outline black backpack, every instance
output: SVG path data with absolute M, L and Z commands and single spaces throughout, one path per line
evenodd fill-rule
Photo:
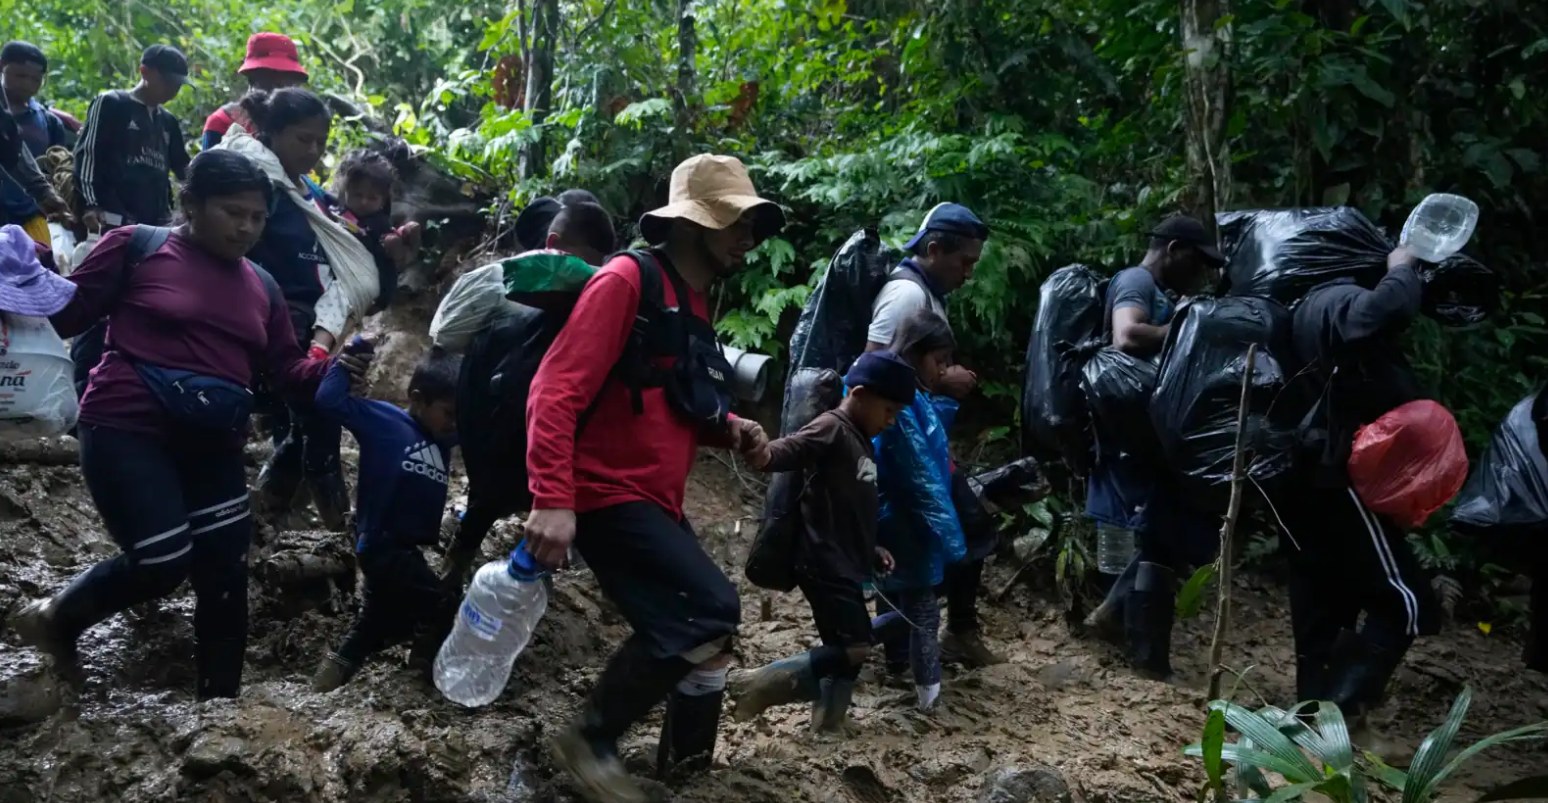
M 91 371 L 102 361 L 108 318 L 104 317 L 86 331 L 71 340 L 70 356 L 74 364 L 73 375 L 78 398 L 84 395 Z M 130 271 L 165 244 L 171 233 L 171 228 L 143 225 L 136 225 L 124 257 L 125 269 L 120 289 L 120 295 L 128 284 Z
M 507 309 L 469 343 L 460 368 L 457 407 L 458 428 L 470 485 L 481 491 L 496 482 L 505 513 L 528 509 L 531 502 L 526 463 L 528 439 L 526 413 L 531 383 L 548 350 L 568 320 L 579 292 L 556 298 L 549 293 L 539 302 Z M 711 426 L 723 424 L 731 401 L 725 379 L 731 372 L 715 345 L 711 324 L 688 311 L 685 301 L 676 310 L 665 306 L 663 281 L 672 281 L 677 299 L 688 299 L 689 290 L 675 271 L 665 269 L 649 251 L 631 251 L 626 253 L 638 263 L 641 279 L 641 295 L 633 333 L 607 382 L 620 382 L 630 390 L 634 414 L 643 414 L 643 389 L 664 386 L 674 407 L 697 418 L 707 415 Z M 598 402 L 594 398 L 577 421 L 577 434 L 584 429 Z M 670 368 L 657 367 L 655 360 L 666 356 L 675 358 Z M 698 382 L 686 375 L 698 374 Z

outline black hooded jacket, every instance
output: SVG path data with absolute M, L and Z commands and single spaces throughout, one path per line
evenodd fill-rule
M 1347 278 L 1315 287 L 1293 310 L 1292 343 L 1297 370 L 1291 389 L 1300 409 L 1308 411 L 1302 425 L 1302 437 L 1313 481 L 1323 485 L 1347 485 L 1347 463 L 1357 430 L 1405 403 L 1427 397 L 1402 350 L 1398 339 L 1421 311 L 1422 283 L 1411 264 L 1390 270 L 1373 289 L 1366 290 Z

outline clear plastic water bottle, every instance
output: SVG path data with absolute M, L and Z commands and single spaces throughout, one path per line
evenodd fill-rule
M 467 707 L 483 706 L 495 700 L 508 682 L 515 661 L 528 643 L 536 626 L 546 610 L 548 595 L 542 579 L 545 573 L 537 568 L 523 541 L 513 552 L 509 560 L 489 562 L 477 572 L 457 615 L 453 630 L 438 652 L 433 671 L 436 686 L 447 699 Z
M 1110 575 L 1120 575 L 1125 571 L 1134 556 L 1135 548 L 1134 533 L 1132 529 L 1119 527 L 1107 524 L 1097 524 L 1097 560 L 1099 573 Z
M 1439 263 L 1460 251 L 1471 238 L 1479 218 L 1479 209 L 1476 203 L 1465 197 L 1449 194 L 1431 194 L 1415 207 L 1408 218 L 1403 229 L 1400 242 L 1413 250 L 1419 259 L 1432 263 Z

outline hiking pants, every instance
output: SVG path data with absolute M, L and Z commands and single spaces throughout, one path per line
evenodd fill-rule
M 1287 551 L 1291 568 L 1290 601 L 1297 656 L 1297 686 L 1300 699 L 1331 699 L 1339 676 L 1349 665 L 1374 662 L 1380 666 L 1366 668 L 1372 679 L 1353 700 L 1337 702 L 1369 706 L 1379 702 L 1387 682 L 1416 636 L 1437 633 L 1440 612 L 1429 581 L 1398 526 L 1366 508 L 1352 488 L 1302 488 L 1276 495 L 1273 506 L 1282 523 L 1281 546 Z M 1354 639 L 1357 655 L 1339 658 L 1341 633 L 1352 636 L 1362 612 L 1366 622 Z
M 358 558 L 364 580 L 363 600 L 360 613 L 336 654 L 354 669 L 360 668 L 371 655 L 410 638 L 419 629 L 431 624 L 431 618 L 447 612 L 446 595 L 437 576 L 430 568 L 421 549 L 416 545 L 369 545 L 359 553 Z
M 79 429 L 83 478 L 109 534 L 122 552 L 79 575 L 56 600 L 56 623 L 61 635 L 72 642 L 86 629 L 127 608 L 174 593 L 185 579 L 190 580 L 197 598 L 194 617 L 201 697 L 237 695 L 247 634 L 247 551 L 252 533 L 242 445 L 238 441 L 185 432 L 159 437 L 82 423 Z

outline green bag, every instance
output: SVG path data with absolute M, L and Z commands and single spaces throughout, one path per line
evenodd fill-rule
M 573 255 L 555 250 L 538 250 L 524 253 L 502 261 L 506 297 L 515 302 L 548 309 L 556 304 L 571 303 L 598 269 Z

